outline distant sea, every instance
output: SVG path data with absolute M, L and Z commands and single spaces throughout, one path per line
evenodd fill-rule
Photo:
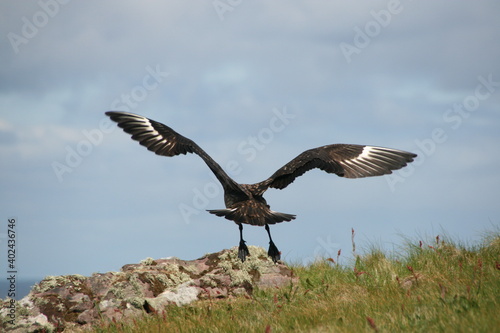
M 13 297 L 17 300 L 19 300 L 28 295 L 29 292 L 34 285 L 40 281 L 41 281 L 41 279 L 37 280 L 29 279 L 20 279 L 16 280 L 16 297 Z M 2 281 L 2 283 L 0 283 L 0 299 L 5 299 L 7 296 L 8 292 L 8 288 L 7 281 Z

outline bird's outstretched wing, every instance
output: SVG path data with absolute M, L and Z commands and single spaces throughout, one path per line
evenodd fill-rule
M 417 155 L 412 153 L 400 150 L 380 147 L 348 144 L 333 144 L 308 150 L 302 153 L 278 170 L 270 177 L 266 181 L 261 182 L 263 189 L 270 187 L 279 189 L 283 189 L 293 182 L 295 179 L 311 169 L 318 168 L 329 173 L 334 173 L 341 177 L 354 178 L 377 176 L 389 174 L 394 170 L 400 169 L 412 161 Z
M 151 151 L 158 155 L 167 156 L 174 156 L 189 153 L 193 153 L 198 149 L 202 149 L 191 140 L 179 134 L 169 127 L 161 123 L 155 121 L 135 114 L 123 112 L 110 111 L 105 113 L 121 128 L 127 133 L 132 135 L 132 139 L 137 141 Z
M 194 153 L 200 156 L 214 173 L 221 183 L 225 190 L 235 191 L 244 196 L 244 190 L 232 179 L 228 176 L 218 163 L 213 160 L 206 152 L 193 141 L 183 136 L 164 124 L 158 122 L 139 115 L 126 112 L 109 111 L 104 113 L 119 125 L 125 132 L 132 135 L 132 139 L 137 141 L 151 151 L 159 155 L 172 157 L 181 154 Z

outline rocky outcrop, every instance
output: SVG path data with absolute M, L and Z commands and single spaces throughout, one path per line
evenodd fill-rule
M 146 259 L 138 264 L 131 264 L 123 266 L 120 272 L 96 273 L 89 277 L 79 275 L 49 276 L 33 287 L 29 295 L 16 303 L 15 320 L 9 314 L 10 299 L 1 301 L 0 318 L 3 330 L 14 332 L 58 331 L 91 324 L 99 320 L 120 320 L 144 314 L 165 311 L 166 305 L 175 304 L 181 306 L 199 300 L 214 298 L 224 298 L 242 295 L 251 295 L 255 288 L 265 288 L 286 285 L 294 279 L 291 270 L 283 264 L 274 264 L 263 248 L 249 246 L 251 254 L 243 264 L 237 257 L 237 248 L 209 254 L 197 260 L 186 261 L 175 258 L 161 259 Z

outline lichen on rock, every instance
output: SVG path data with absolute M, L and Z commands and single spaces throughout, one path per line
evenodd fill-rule
M 186 261 L 177 258 L 157 259 L 148 258 L 137 264 L 130 264 L 123 266 L 120 272 L 94 273 L 89 278 L 81 275 L 48 276 L 36 285 L 26 297 L 17 303 L 17 317 L 15 325 L 9 324 L 6 310 L 0 310 L 0 323 L 2 331 L 22 332 L 53 331 L 56 326 L 58 330 L 88 325 L 100 320 L 121 320 L 152 312 L 168 311 L 168 305 L 174 304 L 182 306 L 197 300 L 232 297 L 251 295 L 254 289 L 286 285 L 294 279 L 289 268 L 281 263 L 275 264 L 271 261 L 262 247 L 248 246 L 251 254 L 243 264 L 237 255 L 238 248 L 234 248 L 206 255 L 196 260 Z M 9 299 L 0 301 L 2 309 L 8 304 Z

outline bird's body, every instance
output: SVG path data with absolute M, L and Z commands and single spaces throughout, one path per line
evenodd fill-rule
M 159 155 L 166 156 L 172 156 L 189 153 L 195 153 L 201 157 L 219 180 L 224 190 L 225 209 L 208 210 L 208 212 L 235 222 L 239 226 L 240 234 L 239 256 L 243 262 L 249 253 L 242 236 L 242 224 L 265 226 L 270 239 L 270 247 L 268 253 L 275 262 L 280 259 L 280 254 L 273 242 L 270 234 L 269 225 L 295 219 L 295 215 L 272 211 L 263 196 L 264 192 L 269 188 L 283 189 L 292 183 L 295 179 L 311 169 L 318 168 L 328 173 L 333 173 L 346 178 L 357 178 L 384 175 L 405 166 L 415 158 L 415 154 L 399 150 L 372 146 L 345 144 L 332 144 L 308 150 L 300 154 L 265 180 L 254 184 L 238 184 L 202 149 L 193 141 L 179 134 L 169 127 L 153 120 L 131 113 L 110 111 L 105 113 L 126 132 L 132 135 L 132 139 Z
M 226 209 L 208 210 L 208 212 L 235 222 L 260 226 L 264 226 L 267 224 L 273 224 L 285 221 L 290 221 L 295 218 L 295 215 L 272 211 L 263 196 L 263 187 L 261 183 L 254 184 L 239 184 L 245 194 L 244 196 L 234 193 L 225 192 L 224 198 Z

